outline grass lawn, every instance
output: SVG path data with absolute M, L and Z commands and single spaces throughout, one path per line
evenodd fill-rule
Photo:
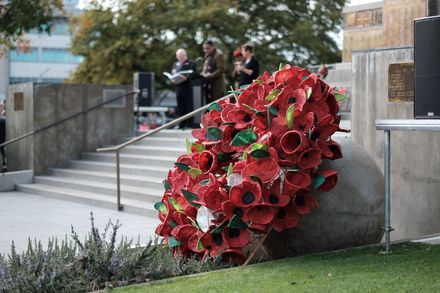
M 119 293 L 162 292 L 285 292 L 411 292 L 440 292 L 440 245 L 429 245 L 417 243 L 405 243 L 391 246 L 392 253 L 386 255 L 377 253 L 383 249 L 376 247 L 355 248 L 337 252 L 318 254 L 262 263 L 245 267 L 238 267 L 197 275 L 181 277 L 121 288 L 114 291 Z

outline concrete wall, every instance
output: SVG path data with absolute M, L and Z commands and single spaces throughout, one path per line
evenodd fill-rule
M 402 239 L 440 232 L 440 133 L 428 132 L 391 132 L 391 162 L 392 226 L 396 229 L 391 235 L 393 239 Z M 392 63 L 412 62 L 414 57 L 412 47 L 397 48 L 353 52 L 352 67 L 355 79 L 353 85 L 352 124 L 352 138 L 369 152 L 383 171 L 383 131 L 375 131 L 375 119 L 413 119 L 413 102 L 388 102 L 388 66 Z
M 49 168 L 55 166 L 65 166 L 71 159 L 79 159 L 82 152 L 87 151 L 94 151 L 98 147 L 110 144 L 115 144 L 120 137 L 132 135 L 133 123 L 132 115 L 133 101 L 132 97 L 126 97 L 123 107 L 101 107 L 31 137 L 10 145 L 7 150 L 8 160 L 8 167 L 11 171 L 15 170 L 32 169 L 36 175 L 48 172 Z M 14 138 L 32 130 L 44 127 L 50 124 L 103 102 L 103 91 L 109 89 L 122 89 L 127 92 L 131 90 L 131 86 L 83 85 L 55 84 L 38 84 L 28 83 L 9 86 L 7 101 L 7 140 Z M 15 92 L 23 92 L 25 103 L 23 111 L 14 111 L 13 101 Z

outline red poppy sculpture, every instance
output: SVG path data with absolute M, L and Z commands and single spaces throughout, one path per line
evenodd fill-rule
M 155 204 L 161 222 L 156 229 L 156 234 L 163 237 L 165 244 L 176 253 L 186 256 L 216 257 L 220 252 L 224 261 L 240 264 L 245 261 L 244 249 L 249 243 L 252 233 L 257 234 L 269 233 L 272 228 L 278 231 L 297 226 L 301 218 L 320 206 L 313 196 L 314 191 L 329 191 L 337 184 L 337 171 L 319 168 L 323 159 L 334 160 L 342 157 L 341 146 L 330 138 L 337 131 L 344 131 L 339 128 L 338 102 L 346 97 L 337 92 L 314 74 L 303 68 L 287 65 L 272 75 L 266 72 L 250 85 L 225 99 L 212 103 L 208 111 L 202 118 L 201 128 L 192 131 L 195 142 L 187 142 L 188 153 L 180 156 L 164 182 L 165 192 L 161 201 Z

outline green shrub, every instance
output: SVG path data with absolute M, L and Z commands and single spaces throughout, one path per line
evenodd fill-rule
M 93 214 L 91 214 L 91 230 L 82 243 L 72 226 L 72 235 L 73 241 L 63 240 L 59 243 L 56 238 L 50 239 L 46 251 L 40 242 L 30 240 L 26 251 L 22 253 L 17 253 L 13 242 L 9 256 L 0 255 L 0 292 L 85 292 L 160 279 L 214 270 L 224 267 L 219 258 L 201 261 L 197 259 L 186 259 L 182 257 L 176 257 L 156 239 L 143 246 L 124 237 L 117 243 L 116 238 L 120 223 L 113 224 L 109 221 L 101 235 L 94 224 Z

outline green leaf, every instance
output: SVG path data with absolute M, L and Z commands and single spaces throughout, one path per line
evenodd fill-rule
M 167 191 L 171 189 L 171 187 L 168 180 L 166 178 L 163 182 L 164 187 L 165 191 Z
M 264 82 L 258 79 L 254 80 L 255 83 L 262 85 L 263 83 Z
M 216 141 L 221 139 L 222 132 L 219 128 L 213 127 L 208 127 L 206 134 L 206 138 L 211 141 Z
M 293 125 L 294 116 L 295 108 L 294 104 L 291 104 L 286 112 L 286 118 L 288 129 L 292 129 Z
M 187 153 L 190 154 L 192 153 L 192 148 L 191 150 L 192 144 L 187 137 L 186 139 L 185 137 L 185 142 Z
M 251 156 L 258 159 L 270 156 L 268 152 L 264 150 L 255 150 L 250 153 Z
M 168 198 L 169 202 L 173 207 L 176 211 L 183 213 L 183 209 L 180 205 L 174 198 L 170 197 Z
M 345 95 L 339 92 L 335 92 L 334 94 L 337 102 L 341 102 L 348 99 L 348 96 Z
M 229 228 L 238 228 L 236 229 L 248 228 L 248 226 L 244 223 L 240 217 L 234 214 L 234 215 L 231 219 L 228 225 Z
M 214 102 L 210 104 L 207 109 L 209 111 L 216 110 L 220 112 L 221 112 L 221 106 L 216 102 Z
M 194 180 L 198 175 L 199 175 L 203 174 L 201 170 L 197 168 L 192 168 L 192 166 L 188 172 Z
M 215 228 L 212 232 L 212 234 L 216 234 L 220 233 L 224 230 L 224 226 L 225 227 L 227 222 L 226 221 L 224 222 L 220 225 Z
M 184 163 L 181 163 L 177 162 L 173 164 L 175 164 L 175 166 L 184 171 L 186 171 L 190 170 L 190 166 L 188 164 Z
M 248 85 L 244 85 L 240 86 L 240 89 L 245 89 L 251 85 L 252 84 L 246 84 Z
M 169 221 L 169 223 L 171 228 L 175 228 L 177 225 L 171 218 Z
M 316 189 L 320 187 L 325 181 L 325 177 L 319 174 L 315 174 L 314 179 L 311 186 L 312 189 Z
M 233 175 L 233 165 L 231 162 L 228 167 L 227 174 L 227 179 L 232 173 Z
M 199 182 L 201 185 L 207 185 L 209 183 L 209 179 L 205 179 Z
M 272 91 L 269 95 L 265 97 L 265 100 L 270 102 L 270 101 L 274 100 L 279 93 L 280 93 L 280 90 L 276 89 Z
M 162 202 L 158 202 L 154 204 L 154 208 L 158 211 L 161 212 L 161 213 L 166 215 L 168 211 L 167 210 L 166 205 Z
M 243 106 L 244 106 L 255 113 L 259 113 L 258 112 L 255 108 L 253 108 L 250 106 L 246 104 L 243 104 Z
M 241 94 L 242 92 L 243 91 L 235 90 L 231 90 L 227 92 L 230 94 Z
M 275 116 L 278 116 L 278 112 L 279 112 L 278 108 L 274 106 L 269 106 L 269 107 L 268 109 L 271 114 Z
M 204 247 L 201 241 L 201 238 L 199 238 L 197 244 L 197 249 L 200 250 L 204 249 Z
M 250 178 L 255 181 L 257 182 L 262 186 L 263 184 L 262 180 L 257 176 L 255 175 L 251 175 Z
M 266 151 L 268 150 L 268 146 L 265 144 L 257 143 L 255 143 L 251 145 L 250 148 L 251 151 L 258 150 L 266 150 Z
M 257 139 L 257 135 L 250 130 L 244 130 L 235 135 L 231 142 L 231 146 L 241 146 L 249 144 L 255 142 Z
M 307 100 L 311 97 L 312 93 L 312 89 L 310 86 L 307 91 L 307 95 L 306 93 L 307 97 Z
M 205 149 L 205 147 L 201 144 L 196 143 L 192 143 L 192 147 L 194 147 L 197 151 L 198 152 L 200 153 L 204 151 Z
M 168 239 L 168 244 L 169 248 L 171 248 L 176 247 L 181 245 L 181 242 L 175 239 L 174 236 L 170 236 Z
M 280 63 L 279 65 L 279 69 L 277 70 L 282 70 L 283 66 L 283 63 Z
M 182 189 L 181 191 L 184 196 L 190 205 L 197 207 L 200 207 L 200 204 L 194 203 L 194 201 L 198 200 L 198 196 L 195 194 L 187 190 Z
M 248 160 L 247 159 L 247 152 L 243 152 L 241 160 L 244 161 Z

